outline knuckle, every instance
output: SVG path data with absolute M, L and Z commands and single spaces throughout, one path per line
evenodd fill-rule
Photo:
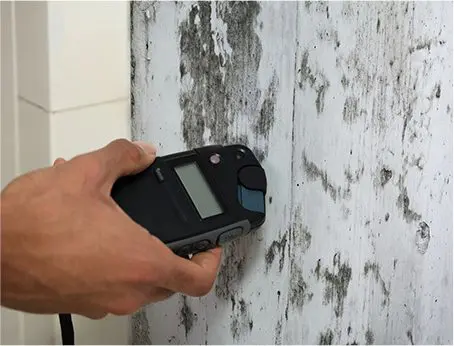
M 133 162 L 140 162 L 142 158 L 142 150 L 136 145 L 129 141 L 125 139 L 118 139 L 111 142 L 112 146 L 114 146 L 118 147 L 118 152 L 122 152 L 126 159 L 127 159 Z
M 93 157 L 88 155 L 86 156 L 82 156 L 75 159 L 74 158 L 74 162 L 80 167 L 80 171 L 84 172 L 83 176 L 83 186 L 91 186 L 97 183 L 102 176 L 103 172 L 102 166 L 100 162 Z

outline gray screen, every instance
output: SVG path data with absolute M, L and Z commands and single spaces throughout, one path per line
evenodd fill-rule
M 175 170 L 180 179 L 193 202 L 202 219 L 203 218 L 207 218 L 222 213 L 222 209 L 215 196 L 212 192 L 200 169 L 197 164 L 195 162 L 175 167 Z

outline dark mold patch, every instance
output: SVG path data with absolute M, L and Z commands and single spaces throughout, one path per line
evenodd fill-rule
M 385 215 L 384 220 L 385 218 L 385 222 L 387 222 L 389 220 L 390 214 L 387 212 Z
M 188 88 L 183 87 L 180 96 L 180 107 L 183 111 L 182 132 L 186 147 L 193 148 L 207 144 L 202 135 L 209 129 L 210 136 L 207 142 L 221 144 L 236 142 L 249 145 L 248 135 L 251 131 L 255 139 L 254 144 L 261 143 L 260 147 L 250 145 L 254 152 L 261 161 L 268 155 L 268 136 L 274 123 L 274 114 L 278 81 L 276 74 L 272 78 L 269 88 L 265 92 L 263 104 L 259 105 L 262 91 L 258 88 L 258 71 L 262 54 L 262 45 L 256 32 L 257 18 L 260 11 L 260 4 L 254 1 L 248 2 L 210 2 L 200 1 L 193 5 L 186 20 L 181 23 L 179 28 L 180 40 L 180 62 L 182 78 L 191 78 L 192 82 Z M 216 16 L 226 24 L 226 38 L 217 40 L 217 45 L 227 41 L 231 49 L 231 55 L 216 55 L 212 24 L 212 6 Z M 232 128 L 233 122 L 243 116 L 253 117 L 254 121 L 247 120 L 253 128 Z
M 142 99 L 141 88 L 136 86 L 144 76 L 146 80 L 149 80 L 150 66 L 151 61 L 149 53 L 149 46 L 151 42 L 148 34 L 150 26 L 154 24 L 156 17 L 156 9 L 159 5 L 155 2 L 130 2 L 130 39 L 132 43 L 130 46 L 130 71 L 131 91 L 130 95 L 131 99 L 130 103 L 131 111 L 132 139 L 135 140 L 143 139 L 145 132 L 143 121 L 140 112 L 140 102 L 136 103 L 136 99 Z
M 430 230 L 430 228 L 426 222 L 423 221 L 419 223 L 419 226 L 416 232 L 416 240 L 415 238 L 416 247 L 419 253 L 424 254 L 425 254 L 428 248 L 431 237 Z
M 275 345 L 280 344 L 282 344 L 282 319 L 279 319 L 276 324 L 274 334 L 275 338 L 274 339 L 274 343 Z
M 291 223 L 289 227 L 290 240 L 288 248 L 288 253 L 289 257 L 294 259 L 295 255 L 294 251 L 304 254 L 309 248 L 311 244 L 312 236 L 308 229 L 308 227 L 303 224 L 301 205 L 297 205 L 294 209 L 292 215 L 292 219 Z M 298 250 L 292 250 L 293 245 Z
M 295 220 L 293 223 L 292 231 L 291 232 L 292 238 L 292 242 L 294 246 L 298 247 L 298 251 L 302 253 L 304 253 L 310 248 L 312 237 L 311 233 L 309 231 L 307 226 L 303 226 L 301 220 Z
M 132 316 L 132 339 L 131 341 L 133 345 L 151 345 L 152 343 L 150 333 L 150 325 L 146 313 L 145 309 L 141 309 Z
M 321 85 L 316 89 L 317 95 L 316 101 L 315 102 L 317 113 L 320 114 L 324 109 L 324 103 L 326 90 L 329 86 L 329 82 L 327 81 Z
M 344 174 L 348 182 L 348 183 L 353 184 L 358 183 L 364 173 L 364 166 L 361 167 L 361 168 L 354 171 L 346 170 L 345 169 Z
M 215 293 L 217 297 L 225 300 L 229 300 L 234 299 L 236 293 L 241 284 L 241 281 L 244 276 L 244 258 L 239 256 L 236 252 L 235 246 L 235 242 L 231 242 L 225 249 L 225 256 L 224 261 L 220 268 L 215 288 Z
M 388 183 L 392 177 L 393 175 L 392 171 L 384 167 L 383 167 L 380 172 L 380 184 L 382 187 Z
M 413 210 L 410 207 L 410 201 L 408 196 L 407 189 L 404 185 L 403 179 L 400 175 L 398 185 L 400 192 L 396 203 L 400 210 L 402 211 L 404 220 L 408 223 L 410 223 L 414 221 L 418 221 L 421 219 L 421 215 L 417 213 Z
M 310 301 L 314 295 L 310 291 L 308 286 L 303 277 L 303 273 L 301 269 L 297 265 L 294 261 L 291 261 L 290 276 L 290 283 L 289 300 L 291 304 L 295 307 L 302 308 L 306 301 Z
M 358 102 L 359 102 L 358 98 L 350 96 L 348 97 L 347 97 L 344 103 L 343 112 L 343 119 L 345 123 L 351 124 L 356 121 L 356 119 L 360 117 L 360 112 L 358 106 Z
M 350 83 L 346 76 L 344 75 L 342 75 L 341 82 L 342 85 L 344 89 L 348 89 L 346 88 L 348 87 Z
M 197 320 L 197 316 L 193 313 L 191 309 L 187 303 L 187 298 L 184 296 L 182 296 L 182 306 L 180 310 L 180 323 L 184 326 L 185 332 L 186 338 Z
M 413 116 L 412 111 L 413 113 L 413 106 L 411 105 L 409 105 L 407 110 L 404 115 L 404 120 L 402 130 L 401 138 L 401 142 L 404 143 L 406 133 L 408 125 Z
M 320 274 L 321 268 L 321 259 L 318 259 L 317 262 L 316 266 L 314 270 L 314 272 L 317 278 L 318 281 L 320 278 L 321 272 Z
M 424 167 L 424 160 L 422 156 L 420 157 L 418 157 L 415 162 L 411 164 L 411 166 L 415 166 L 420 170 L 422 170 Z
M 272 79 L 268 88 L 265 93 L 265 95 L 255 127 L 256 133 L 260 135 L 264 138 L 268 140 L 269 134 L 274 124 L 274 116 L 276 100 L 276 92 L 278 88 L 278 78 L 275 71 Z
M 414 53 L 415 51 L 422 50 L 426 50 L 424 49 L 430 50 L 431 48 L 432 42 L 430 41 L 420 41 L 422 42 L 418 42 L 415 46 L 410 47 L 409 50 L 410 54 Z
M 279 272 L 282 272 L 283 267 L 285 258 L 285 249 L 287 241 L 287 234 L 284 234 L 279 241 L 275 240 L 272 243 L 269 247 L 265 254 L 266 272 L 268 272 L 274 261 L 276 255 L 278 254 L 279 256 Z
M 236 305 L 236 310 L 232 313 L 230 327 L 231 334 L 234 339 L 238 341 L 240 336 L 252 331 L 253 327 L 253 321 L 250 315 L 248 305 L 244 299 L 240 299 Z
M 369 261 L 365 263 L 364 268 L 364 276 L 366 277 L 370 274 L 372 274 L 374 278 L 376 283 L 379 283 L 381 288 L 382 292 L 384 298 L 382 302 L 382 306 L 386 306 L 389 305 L 390 301 L 390 282 L 387 286 L 380 272 L 380 267 L 377 263 L 373 263 Z
M 333 268 L 331 272 L 327 267 L 323 272 L 323 277 L 326 283 L 325 287 L 323 304 L 326 305 L 330 303 L 334 303 L 334 312 L 336 317 L 342 317 L 344 306 L 344 301 L 347 295 L 349 285 L 352 275 L 352 270 L 347 261 L 341 264 L 340 253 L 336 253 L 333 258 Z
M 309 59 L 309 51 L 307 50 L 303 52 L 300 69 L 298 71 L 300 76 L 299 87 L 304 90 L 305 86 L 308 85 L 315 90 L 317 96 L 315 101 L 316 109 L 318 114 L 322 113 L 324 109 L 325 100 L 325 96 L 326 92 L 330 85 L 328 80 L 322 72 L 318 71 L 315 72 L 310 69 L 308 61 Z
M 409 330 L 407 332 L 407 337 L 409 340 L 412 346 L 413 344 L 414 346 L 414 342 L 412 332 L 413 331 Z
M 332 330 L 328 328 L 324 333 L 320 333 L 318 344 L 321 345 L 331 345 L 333 344 L 334 334 Z
M 341 190 L 340 187 L 336 187 L 328 178 L 326 171 L 321 170 L 314 162 L 308 160 L 305 153 L 303 151 L 302 159 L 304 171 L 305 171 L 307 176 L 310 180 L 314 181 L 319 179 L 321 182 L 324 191 L 328 193 L 335 202 Z
M 371 345 L 374 344 L 375 338 L 374 340 L 374 335 L 371 329 L 368 329 L 365 334 L 366 343 L 367 345 Z
M 437 84 L 436 89 L 435 96 L 436 98 L 440 98 L 441 94 L 441 85 L 439 84 Z

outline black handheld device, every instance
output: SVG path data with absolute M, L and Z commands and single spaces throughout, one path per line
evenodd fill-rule
M 266 173 L 250 149 L 242 145 L 212 145 L 156 158 L 148 168 L 136 175 L 122 177 L 116 181 L 111 192 L 113 199 L 133 220 L 162 241 L 178 255 L 185 256 L 210 249 L 246 234 L 262 225 L 266 219 L 265 198 L 267 186 Z

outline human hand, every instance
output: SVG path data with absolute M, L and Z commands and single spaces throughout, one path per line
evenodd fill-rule
M 53 167 L 40 169 L 21 176 L 10 183 L 1 193 L 1 302 L 3 306 L 32 313 L 67 313 L 78 314 L 93 318 L 102 318 L 108 313 L 119 315 L 130 314 L 147 304 L 168 298 L 176 291 L 192 296 L 206 295 L 211 289 L 217 273 L 222 251 L 218 248 L 194 255 L 190 260 L 177 256 L 163 243 L 129 218 L 110 196 L 112 185 L 119 177 L 141 171 L 150 165 L 156 157 L 155 149 L 143 143 L 134 144 L 126 140 L 116 140 L 99 150 L 78 156 L 68 161 L 57 159 Z

